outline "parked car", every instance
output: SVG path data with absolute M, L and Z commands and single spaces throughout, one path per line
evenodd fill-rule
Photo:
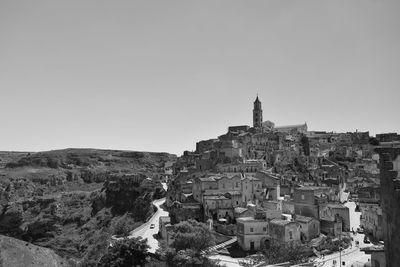
M 366 236 L 364 238 L 364 243 L 365 243 L 369 244 L 370 242 L 369 238 L 370 237 Z
M 360 228 L 357 228 L 357 232 L 361 234 L 365 233 L 364 232 L 364 229 Z
M 154 229 L 155 228 L 155 224 L 151 224 L 150 227 L 150 229 Z

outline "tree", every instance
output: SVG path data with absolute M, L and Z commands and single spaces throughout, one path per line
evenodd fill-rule
M 211 267 L 220 266 L 218 261 L 212 260 L 207 257 L 208 253 L 207 249 L 215 244 L 215 238 L 211 231 L 208 229 L 207 225 L 193 220 L 184 221 L 174 225 L 173 242 L 169 248 L 164 242 L 158 252 L 169 267 Z
M 190 220 L 188 221 L 184 221 L 179 223 L 174 226 L 174 231 L 172 247 L 177 250 L 181 250 L 190 249 L 196 252 L 199 252 L 208 248 L 215 244 L 215 237 L 208 228 L 206 224 L 198 222 L 194 220 Z
M 285 262 L 289 262 L 292 264 L 296 264 L 301 263 L 306 261 L 307 257 L 307 253 L 302 246 L 291 245 L 283 243 L 278 243 L 274 242 L 276 243 L 271 244 L 270 248 L 267 248 L 262 251 L 261 254 L 247 258 L 244 261 L 240 262 L 241 266 L 252 266 L 259 263 L 264 262 L 267 264 L 275 264 Z
M 114 235 L 118 235 L 127 236 L 139 223 L 138 221 L 136 224 L 135 220 L 132 219 L 128 213 L 125 213 L 124 215 L 114 220 L 112 224 L 112 232 Z
M 140 237 L 136 238 L 128 239 L 126 238 L 118 241 L 108 248 L 107 253 L 102 257 L 98 266 L 117 267 L 125 267 L 140 266 L 144 266 L 147 261 L 149 245 L 147 243 L 147 239 L 143 239 Z
M 132 205 L 132 211 L 133 215 L 137 221 L 138 220 L 145 221 L 147 217 L 151 214 L 151 200 L 149 197 L 149 195 L 144 195 L 146 196 L 138 197 Z

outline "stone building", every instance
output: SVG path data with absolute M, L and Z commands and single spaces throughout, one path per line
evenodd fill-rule
M 229 126 L 228 129 L 228 133 L 238 134 L 243 133 L 248 131 L 250 127 L 247 125 L 240 125 L 238 126 Z
M 360 217 L 360 226 L 364 228 L 365 231 L 370 234 L 375 238 L 379 240 L 383 240 L 383 230 L 382 213 L 382 209 L 379 204 L 373 203 L 361 203 L 359 204 L 361 211 L 362 215 Z
M 270 172 L 264 171 L 260 171 L 262 172 L 256 172 L 255 177 L 262 181 L 262 185 L 265 190 L 265 199 L 270 200 L 275 200 L 279 199 L 281 193 L 280 188 L 280 177 L 279 177 L 274 174 Z
M 297 222 L 279 219 L 274 219 L 269 222 L 269 235 L 271 236 L 271 240 L 272 240 L 277 243 L 283 243 L 293 245 L 299 244 L 301 241 L 300 224 Z
M 293 131 L 297 131 L 297 132 L 306 134 L 308 129 L 308 127 L 306 123 L 303 124 L 295 125 L 279 126 L 275 127 L 275 130 L 279 132 L 283 132 L 288 133 Z
M 371 267 L 383 267 L 390 266 L 386 264 L 385 251 L 384 247 L 382 246 L 372 246 L 370 247 L 364 247 L 360 249 L 362 251 L 367 254 L 371 255 Z
M 204 198 L 203 206 L 207 217 L 212 218 L 215 220 L 222 218 L 229 219 L 233 219 L 234 215 L 234 207 L 232 203 L 231 199 L 226 196 L 222 195 L 216 196 L 207 196 L 207 194 Z
M 208 177 L 204 177 L 196 178 L 194 179 L 193 188 L 193 195 L 194 199 L 201 203 L 203 203 L 203 195 L 206 190 L 217 190 L 218 188 L 218 183 L 215 176 L 210 176 Z
M 204 152 L 212 150 L 214 148 L 213 145 L 219 139 L 211 139 L 207 140 L 203 140 L 196 143 L 196 153 L 200 154 Z
M 250 217 L 254 217 L 255 213 L 256 212 L 252 209 L 240 207 L 236 207 L 234 210 L 234 216 L 235 218 Z
M 221 172 L 232 173 L 244 173 L 242 172 L 249 173 L 255 173 L 264 170 L 266 167 L 266 162 L 263 160 L 244 160 L 244 161 L 236 163 L 217 164 L 217 171 Z
M 398 266 L 400 259 L 400 180 L 400 147 L 381 147 L 376 149 L 380 156 L 380 172 L 381 194 L 381 200 L 383 221 L 384 235 L 385 251 L 386 263 L 388 267 L 393 267 Z
M 387 142 L 400 141 L 400 135 L 396 133 L 384 133 L 380 134 L 376 134 L 376 139 L 380 142 Z
M 252 250 L 252 251 L 257 250 L 264 248 L 269 248 L 269 242 L 270 238 L 268 234 L 268 222 L 265 220 L 255 219 L 252 217 L 237 218 L 237 238 L 239 246 L 245 251 Z
M 319 204 L 326 201 L 327 199 L 324 192 L 330 188 L 326 188 L 311 186 L 306 186 L 302 187 L 295 188 L 294 193 L 294 198 L 293 203 L 294 201 L 295 214 L 311 217 L 319 219 Z
M 260 198 L 263 191 L 262 188 L 262 181 L 254 177 L 245 175 L 241 180 L 242 186 L 242 202 L 247 204 L 249 202 L 256 203 L 256 200 Z
M 320 234 L 320 224 L 319 220 L 315 219 L 315 218 L 298 215 L 293 215 L 293 220 L 299 223 L 300 225 L 301 239 L 305 241 L 309 241 L 314 238 L 318 237 Z
M 342 222 L 342 230 L 345 231 L 350 231 L 350 217 L 349 208 L 340 204 L 328 203 L 326 204 L 321 204 L 319 207 L 319 219 L 322 221 L 328 221 L 333 222 L 337 220 L 339 217 Z

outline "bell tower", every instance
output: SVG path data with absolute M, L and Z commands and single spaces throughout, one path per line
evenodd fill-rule
M 258 94 L 257 97 L 255 101 L 254 100 L 253 117 L 253 127 L 256 128 L 261 128 L 262 126 L 263 119 L 262 116 L 262 108 L 260 100 L 259 102 Z

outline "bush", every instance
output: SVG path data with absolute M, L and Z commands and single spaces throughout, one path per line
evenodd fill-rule
M 135 227 L 138 223 L 129 216 L 127 213 L 122 216 L 116 219 L 112 222 L 112 231 L 113 235 L 120 235 L 127 236 Z
M 294 245 L 292 246 L 288 244 L 273 242 L 270 247 L 265 249 L 260 253 L 256 254 L 256 255 L 246 259 L 244 261 L 240 262 L 241 266 L 253 266 L 256 264 L 264 261 L 267 264 L 275 264 L 285 262 L 289 262 L 292 264 L 296 264 L 304 262 L 307 260 L 307 253 L 304 248 L 305 247 Z
M 149 245 L 147 243 L 147 239 L 143 240 L 140 236 L 139 238 L 125 239 L 121 240 L 114 243 L 113 246 L 108 248 L 107 252 L 101 259 L 98 266 L 111 267 L 125 267 L 138 266 L 136 265 L 143 266 L 147 261 Z

